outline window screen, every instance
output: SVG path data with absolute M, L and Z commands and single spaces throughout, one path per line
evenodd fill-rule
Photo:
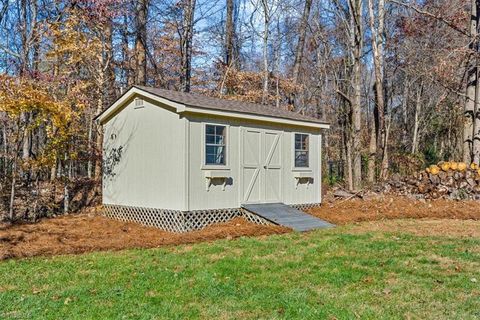
M 225 150 L 226 146 L 226 127 L 217 125 L 206 125 L 205 136 L 205 165 L 226 165 L 226 154 Z
M 309 135 L 307 134 L 295 134 L 295 167 L 308 167 L 309 165 Z

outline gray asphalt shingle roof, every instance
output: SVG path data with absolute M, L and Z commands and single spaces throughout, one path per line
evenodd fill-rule
M 193 107 L 216 110 L 242 113 L 286 119 L 324 124 L 328 124 L 320 119 L 267 105 L 257 104 L 253 103 L 215 98 L 193 93 L 189 93 L 135 85 L 135 87 L 154 95 L 171 101 Z

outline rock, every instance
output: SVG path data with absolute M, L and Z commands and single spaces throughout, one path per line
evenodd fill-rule
M 339 189 L 334 191 L 333 195 L 338 198 L 348 198 L 353 197 L 356 195 L 353 193 L 351 193 L 341 189 Z

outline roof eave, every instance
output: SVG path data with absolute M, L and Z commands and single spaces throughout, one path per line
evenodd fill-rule
M 320 129 L 329 129 L 331 125 L 324 123 L 302 120 L 289 119 L 277 117 L 267 116 L 248 113 L 240 112 L 226 111 L 206 108 L 193 106 L 184 106 L 183 110 L 182 110 L 177 113 L 187 113 L 207 115 L 250 120 L 273 123 L 286 124 L 294 126 L 306 127 Z
M 135 86 L 132 86 L 109 107 L 101 112 L 101 113 L 94 118 L 94 120 L 99 122 L 102 126 L 106 122 L 120 109 L 121 109 L 128 100 L 135 95 L 139 95 L 152 100 L 157 101 L 166 105 L 174 108 L 177 113 L 181 112 L 184 108 L 184 105 L 164 98 L 154 94 L 150 93 Z

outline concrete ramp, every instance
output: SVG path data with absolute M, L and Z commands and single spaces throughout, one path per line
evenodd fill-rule
M 315 229 L 335 227 L 334 225 L 289 206 L 282 203 L 271 203 L 267 204 L 248 204 L 242 205 L 243 208 L 276 224 L 288 227 L 301 232 Z

